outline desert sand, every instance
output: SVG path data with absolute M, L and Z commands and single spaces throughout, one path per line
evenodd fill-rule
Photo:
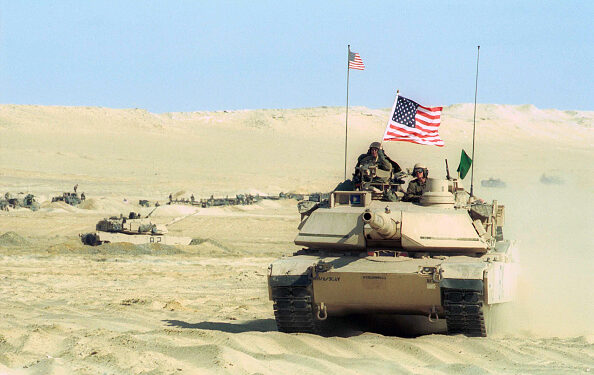
M 141 109 L 0 105 L 0 192 L 33 192 L 42 203 L 38 212 L 21 209 L 0 212 L 0 374 L 387 374 L 572 374 L 594 372 L 594 264 L 592 235 L 594 204 L 594 112 L 539 109 L 531 105 L 515 106 L 490 104 L 478 106 L 474 178 L 476 194 L 485 199 L 496 199 L 506 206 L 505 237 L 520 240 L 522 271 L 518 301 L 505 307 L 494 334 L 486 339 L 436 334 L 412 336 L 404 324 L 385 325 L 367 321 L 343 320 L 330 337 L 277 332 L 266 286 L 267 267 L 271 261 L 298 249 L 293 243 L 299 221 L 295 200 L 263 201 L 255 205 L 195 209 L 184 205 L 161 206 L 152 216 L 157 223 L 169 224 L 170 234 L 194 237 L 196 246 L 134 246 L 129 244 L 81 245 L 77 234 L 92 231 L 97 220 L 107 216 L 149 209 L 138 207 L 138 199 L 165 202 L 169 193 L 182 197 L 234 196 L 239 193 L 262 193 L 331 191 L 344 176 L 344 108 L 279 109 L 155 114 Z M 445 177 L 445 157 L 454 174 L 462 148 L 472 151 L 472 104 L 445 106 L 440 133 L 447 146 L 441 148 L 402 143 L 385 143 L 386 153 L 406 168 L 421 160 L 427 164 L 431 175 Z M 351 174 L 357 156 L 382 136 L 389 109 L 350 108 L 348 170 Z M 89 199 L 77 208 L 51 201 L 51 197 L 71 190 L 76 183 Z M 479 182 L 490 177 L 503 179 L 508 187 L 500 189 L 482 187 Z M 559 178 L 562 184 L 543 184 L 539 180 L 543 174 Z

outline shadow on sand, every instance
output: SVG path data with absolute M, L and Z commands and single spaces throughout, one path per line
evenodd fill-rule
M 427 317 L 419 316 L 393 315 L 379 315 L 353 315 L 329 318 L 319 336 L 332 337 L 342 337 L 346 338 L 360 335 L 367 332 L 390 336 L 410 338 L 433 333 L 445 333 L 445 322 L 442 318 L 438 323 L 429 323 Z M 274 319 L 258 319 L 247 321 L 230 323 L 224 322 L 211 322 L 205 321 L 197 323 L 192 323 L 176 320 L 162 320 L 169 325 L 182 328 L 210 330 L 231 333 L 256 332 L 277 332 L 277 327 Z
M 255 320 L 234 323 L 218 322 L 211 322 L 205 321 L 197 323 L 192 323 L 176 320 L 164 320 L 167 325 L 184 328 L 210 330 L 232 333 L 253 332 L 273 332 L 278 330 L 274 319 L 260 319 Z

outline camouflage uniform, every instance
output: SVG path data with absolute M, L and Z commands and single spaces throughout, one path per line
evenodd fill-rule
M 407 201 L 414 202 L 419 202 L 424 188 L 426 184 L 426 179 L 423 183 L 418 179 L 410 180 L 405 197 L 406 202 Z
M 363 165 L 374 165 L 381 169 L 386 171 L 390 171 L 392 167 L 391 165 L 385 156 L 384 152 L 380 149 L 378 152 L 378 157 L 376 161 L 369 150 L 366 154 L 362 154 L 358 157 L 358 161 L 356 167 Z

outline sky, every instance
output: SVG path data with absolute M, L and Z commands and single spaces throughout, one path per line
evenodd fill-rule
M 392 106 L 397 88 L 405 96 L 429 106 L 474 102 L 477 48 L 480 44 L 478 103 L 532 104 L 538 107 L 568 110 L 594 110 L 594 1 L 446 1 L 181 1 L 26 1 L 0 0 L 0 103 L 107 107 L 112 108 L 142 108 L 155 113 L 196 111 L 345 106 L 347 82 L 347 45 L 360 54 L 366 66 L 364 71 L 350 70 L 348 105 L 387 109 Z

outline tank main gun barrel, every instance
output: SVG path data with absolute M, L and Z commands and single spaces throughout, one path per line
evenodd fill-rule
M 366 211 L 362 215 L 362 219 L 365 224 L 369 224 L 378 234 L 385 238 L 390 238 L 396 235 L 398 232 L 397 224 L 389 215 L 379 212 Z

